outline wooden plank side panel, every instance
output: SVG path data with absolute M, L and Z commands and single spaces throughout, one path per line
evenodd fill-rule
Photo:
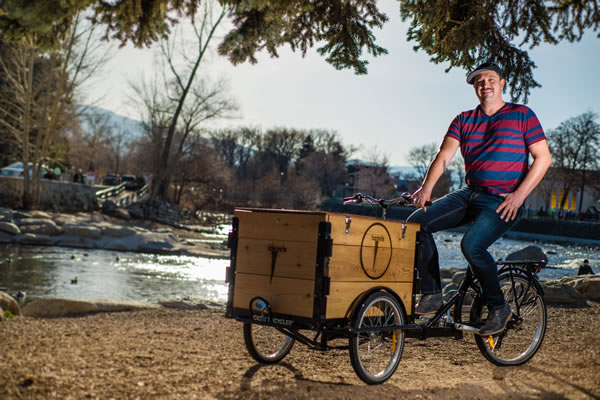
M 316 240 L 313 242 L 295 242 L 275 240 L 240 238 L 238 242 L 237 257 L 237 272 L 258 274 L 267 276 L 292 278 L 309 279 L 314 281 L 315 275 L 317 252 L 317 245 Z
M 393 290 L 401 299 L 408 314 L 412 306 L 412 283 L 404 283 L 377 281 L 377 285 L 370 282 L 331 282 L 331 289 L 327 300 L 326 319 L 333 319 L 351 317 L 351 315 L 347 315 L 355 300 L 363 293 L 371 289 L 375 286 L 381 286 Z
M 239 308 L 248 309 L 251 300 L 255 297 L 260 296 L 267 300 L 271 306 L 272 312 L 309 318 L 313 318 L 314 296 L 314 281 L 274 277 L 271 283 L 269 276 L 248 274 L 236 272 L 233 304 L 234 308 Z
M 295 212 L 291 211 L 255 210 L 236 209 L 234 213 L 239 219 L 239 238 L 245 238 L 288 241 L 293 241 L 316 242 L 318 237 L 318 229 L 320 221 L 325 221 L 326 213 Z
M 358 246 L 341 246 L 334 245 L 329 265 L 329 275 L 332 281 L 371 281 L 377 285 L 379 281 L 404 282 L 412 282 L 414 271 L 414 251 L 402 248 L 396 248 L 392 249 L 391 258 L 387 267 L 387 255 L 378 255 L 375 260 L 370 252 L 365 257 L 365 252 L 361 253 L 361 248 Z M 371 277 L 376 277 L 383 272 L 383 274 L 380 278 L 374 279 Z

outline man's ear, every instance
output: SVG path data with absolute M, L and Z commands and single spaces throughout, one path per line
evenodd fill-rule
M 506 81 L 504 78 L 500 80 L 501 85 L 502 89 L 504 89 L 506 82 Z

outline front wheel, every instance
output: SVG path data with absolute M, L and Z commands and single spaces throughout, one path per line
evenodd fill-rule
M 405 334 L 403 330 L 386 328 L 405 324 L 405 315 L 397 300 L 387 292 L 376 292 L 367 297 L 353 319 L 352 327 L 360 331 L 350 336 L 349 347 L 351 363 L 358 377 L 368 384 L 381 384 L 391 377 L 397 368 L 403 352 Z
M 479 349 L 488 360 L 496 365 L 503 366 L 513 366 L 523 364 L 533 357 L 540 347 L 545 334 L 547 321 L 546 308 L 543 298 L 536 285 L 526 277 L 512 274 L 504 274 L 499 277 L 500 283 L 506 302 L 512 310 L 513 315 L 505 330 L 499 334 L 486 337 L 475 335 L 475 339 Z M 487 309 L 479 301 L 472 309 L 471 317 L 483 321 L 487 316 Z
M 273 327 L 263 325 L 244 323 L 243 328 L 244 339 L 247 349 L 250 354 L 257 362 L 265 364 L 272 364 L 281 361 L 289 352 L 294 344 L 295 340 Z

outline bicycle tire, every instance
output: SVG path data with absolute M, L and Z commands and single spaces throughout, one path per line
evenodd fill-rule
M 405 331 L 397 329 L 380 329 L 367 332 L 361 332 L 351 335 L 349 341 L 349 351 L 352 366 L 357 376 L 367 384 L 381 384 L 390 378 L 397 368 L 404 348 Z M 404 312 L 396 298 L 386 292 L 379 291 L 369 295 L 355 314 L 353 318 L 352 327 L 356 329 L 371 328 L 385 328 L 385 326 L 404 325 L 406 320 Z
M 499 278 L 501 288 L 505 296 L 505 300 L 513 312 L 513 316 L 504 331 L 499 334 L 486 337 L 475 335 L 475 340 L 479 349 L 486 359 L 498 366 L 515 366 L 524 364 L 532 358 L 539 349 L 545 336 L 547 320 L 547 313 L 544 300 L 536 285 L 526 276 L 515 274 L 502 274 Z M 473 306 L 470 319 L 484 321 L 487 313 L 487 307 L 484 307 L 481 301 L 477 301 Z M 513 280 L 515 285 L 513 290 Z
M 264 364 L 273 364 L 282 360 L 290 351 L 294 345 L 295 339 L 288 336 L 273 327 L 263 325 L 244 323 L 243 328 L 244 341 L 249 354 L 258 362 Z

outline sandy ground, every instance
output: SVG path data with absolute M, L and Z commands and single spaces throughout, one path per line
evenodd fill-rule
M 246 352 L 240 323 L 223 317 L 223 310 L 182 311 L 165 309 L 148 311 L 98 314 L 72 318 L 38 319 L 19 317 L 0 323 L 0 399 L 236 399 L 371 399 L 375 398 L 396 399 L 595 399 L 600 398 L 600 348 L 597 337 L 600 327 L 600 304 L 591 303 L 589 308 L 548 307 L 548 328 L 542 348 L 529 363 L 519 367 L 495 367 L 480 354 L 470 334 L 463 339 L 407 339 L 404 356 L 394 376 L 383 385 L 367 386 L 354 374 L 347 350 L 313 351 L 297 343 L 287 357 L 278 365 L 258 365 Z

